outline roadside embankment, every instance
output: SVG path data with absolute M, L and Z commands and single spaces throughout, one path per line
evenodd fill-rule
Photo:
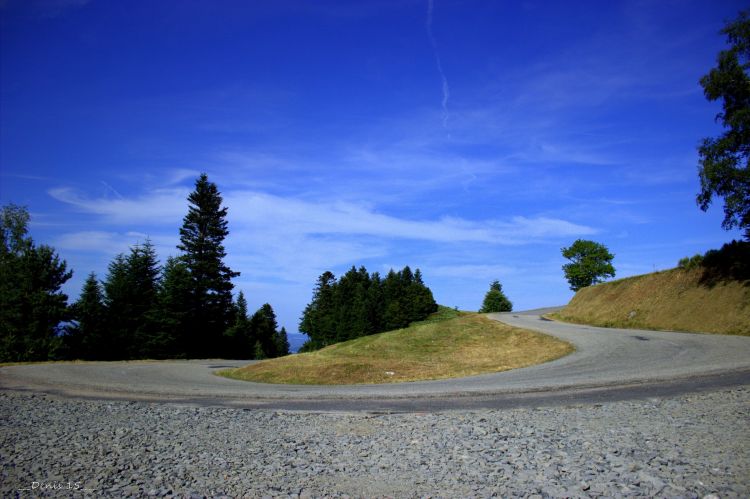
M 689 269 L 674 269 L 622 279 L 585 288 L 579 291 L 565 308 L 551 316 L 562 321 L 608 327 L 667 330 L 723 334 L 750 335 L 750 281 L 731 279 L 712 279 L 703 268 Z

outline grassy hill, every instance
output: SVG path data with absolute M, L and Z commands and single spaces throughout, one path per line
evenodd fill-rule
M 218 374 L 231 378 L 257 382 L 303 384 L 346 384 L 387 383 L 459 377 L 507 370 L 541 363 L 556 359 L 573 351 L 571 345 L 550 336 L 505 325 L 479 314 L 459 313 L 442 306 L 441 310 L 425 321 L 413 324 L 404 329 L 364 337 L 330 346 L 318 351 L 269 360 L 241 368 L 225 370 Z
M 690 269 L 675 269 L 618 280 L 582 289 L 578 292 L 567 306 L 552 317 L 565 321 L 608 327 L 634 328 L 745 335 L 750 335 L 750 280 L 733 278 L 719 275 L 710 268 L 698 266 Z

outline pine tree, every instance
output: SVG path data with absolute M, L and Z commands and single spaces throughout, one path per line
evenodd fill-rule
M 409 321 L 409 311 L 405 308 L 406 300 L 406 288 L 405 283 L 407 282 L 404 278 L 403 272 L 395 272 L 392 268 L 383 282 L 384 309 L 383 310 L 383 330 L 388 331 L 402 328 L 408 325 Z
M 74 326 L 70 328 L 66 337 L 67 357 L 94 360 L 102 358 L 100 354 L 105 348 L 105 344 L 108 340 L 106 325 L 106 310 L 104 304 L 104 298 L 101 286 L 94 272 L 91 272 L 84 283 L 80 297 L 72 307 L 73 315 L 76 322 Z
M 481 308 L 478 312 L 482 313 L 505 312 L 512 312 L 512 304 L 502 291 L 502 287 L 498 280 L 496 280 L 491 283 L 489 291 L 486 294 Z
M 408 286 L 406 292 L 409 314 L 409 323 L 422 320 L 432 313 L 437 311 L 437 304 L 430 289 L 425 286 L 422 277 L 421 271 L 417 269 L 411 282 Z
M 132 310 L 135 315 L 134 344 L 131 349 L 133 358 L 145 358 L 164 357 L 165 353 L 158 337 L 158 294 L 160 282 L 160 269 L 153 244 L 147 239 L 145 243 L 133 247 L 127 261 L 129 276 Z
M 0 361 L 46 360 L 55 358 L 62 343 L 59 335 L 61 322 L 70 318 L 66 295 L 61 292 L 61 287 L 72 276 L 72 272 L 67 270 L 67 263 L 56 254 L 54 249 L 46 245 L 36 246 L 28 233 L 29 214 L 25 208 L 9 205 L 3 207 L 0 219 L 1 239 L 0 244 Z
M 421 272 L 413 273 L 407 265 L 401 272 L 390 271 L 384 280 L 377 272 L 370 276 L 364 266 L 357 269 L 353 267 L 337 281 L 331 272 L 326 272 L 319 277 L 312 301 L 305 309 L 299 326 L 299 330 L 310 337 L 300 351 L 311 351 L 333 343 L 380 332 L 406 327 L 412 322 L 422 320 L 437 309 L 437 305 L 430 290 L 424 284 Z
M 161 283 L 158 295 L 158 332 L 156 338 L 156 342 L 166 357 L 188 357 L 186 332 L 189 328 L 192 283 L 189 271 L 185 263 L 179 258 L 169 257 L 162 270 Z
M 336 281 L 333 273 L 327 271 L 320 275 L 313 294 L 312 301 L 305 307 L 298 329 L 310 338 L 302 350 L 317 349 L 332 344 L 335 340 L 336 329 L 335 318 L 334 286 Z
M 133 313 L 130 307 L 130 297 L 127 264 L 125 254 L 119 254 L 109 263 L 108 272 L 103 284 L 107 329 L 109 333 L 110 341 L 105 344 L 99 354 L 103 359 L 110 360 L 129 358 L 129 348 L 133 341 Z
M 225 358 L 249 359 L 253 358 L 255 342 L 256 340 L 250 318 L 248 316 L 248 306 L 243 292 L 240 290 L 235 305 L 235 319 L 234 323 L 225 333 Z
M 364 266 L 357 270 L 354 266 L 338 280 L 334 288 L 335 316 L 334 322 L 336 326 L 335 341 L 339 342 L 363 336 L 372 333 L 368 319 L 367 292 L 371 280 Z
M 209 181 L 205 172 L 196 180 L 195 189 L 188 197 L 190 205 L 180 230 L 180 243 L 178 247 L 183 253 L 183 258 L 191 277 L 191 314 L 188 347 L 190 356 L 213 356 L 220 352 L 223 334 L 232 322 L 233 316 L 232 290 L 233 286 L 231 279 L 238 276 L 240 272 L 234 272 L 222 262 L 226 255 L 223 242 L 228 234 L 227 208 L 222 206 L 222 198 L 215 184 Z
M 278 327 L 275 314 L 270 304 L 266 303 L 255 313 L 251 319 L 251 323 L 253 334 L 256 339 L 256 344 L 259 345 L 263 353 L 262 358 L 273 358 L 277 356 L 277 351 L 276 336 Z
M 104 283 L 107 326 L 111 340 L 101 354 L 105 359 L 132 359 L 156 356 L 162 357 L 166 355 L 159 343 L 158 293 L 160 273 L 153 245 L 147 240 L 144 244 L 132 247 L 128 256 L 120 254 L 110 263 L 108 275 Z
M 290 346 L 286 330 L 283 326 L 280 331 L 275 335 L 276 350 L 277 356 L 285 356 L 290 354 Z

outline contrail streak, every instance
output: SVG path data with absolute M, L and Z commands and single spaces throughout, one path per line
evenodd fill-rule
M 437 43 L 432 30 L 432 25 L 434 4 L 434 0 L 428 0 L 428 8 L 426 26 L 429 39 L 432 46 L 437 68 L 442 81 L 442 100 L 441 104 L 443 112 L 442 120 L 443 128 L 447 128 L 447 124 L 449 115 L 448 108 L 448 103 L 450 95 L 450 90 L 447 79 L 444 72 L 437 47 Z

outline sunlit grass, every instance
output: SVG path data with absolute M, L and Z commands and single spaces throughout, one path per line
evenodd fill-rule
M 702 284 L 703 271 L 699 269 L 689 270 L 674 269 L 619 280 L 581 289 L 564 309 L 551 316 L 559 320 L 608 327 L 651 329 L 724 334 L 750 335 L 750 287 L 747 281 L 727 280 L 709 285 Z
M 389 383 L 461 377 L 508 370 L 537 364 L 556 359 L 573 351 L 571 345 L 550 336 L 509 326 L 489 319 L 482 315 L 459 313 L 442 308 L 443 317 L 437 316 L 403 329 L 365 337 L 330 346 L 318 351 L 269 360 L 241 368 L 224 370 L 218 374 L 231 378 L 255 382 L 323 385 Z

